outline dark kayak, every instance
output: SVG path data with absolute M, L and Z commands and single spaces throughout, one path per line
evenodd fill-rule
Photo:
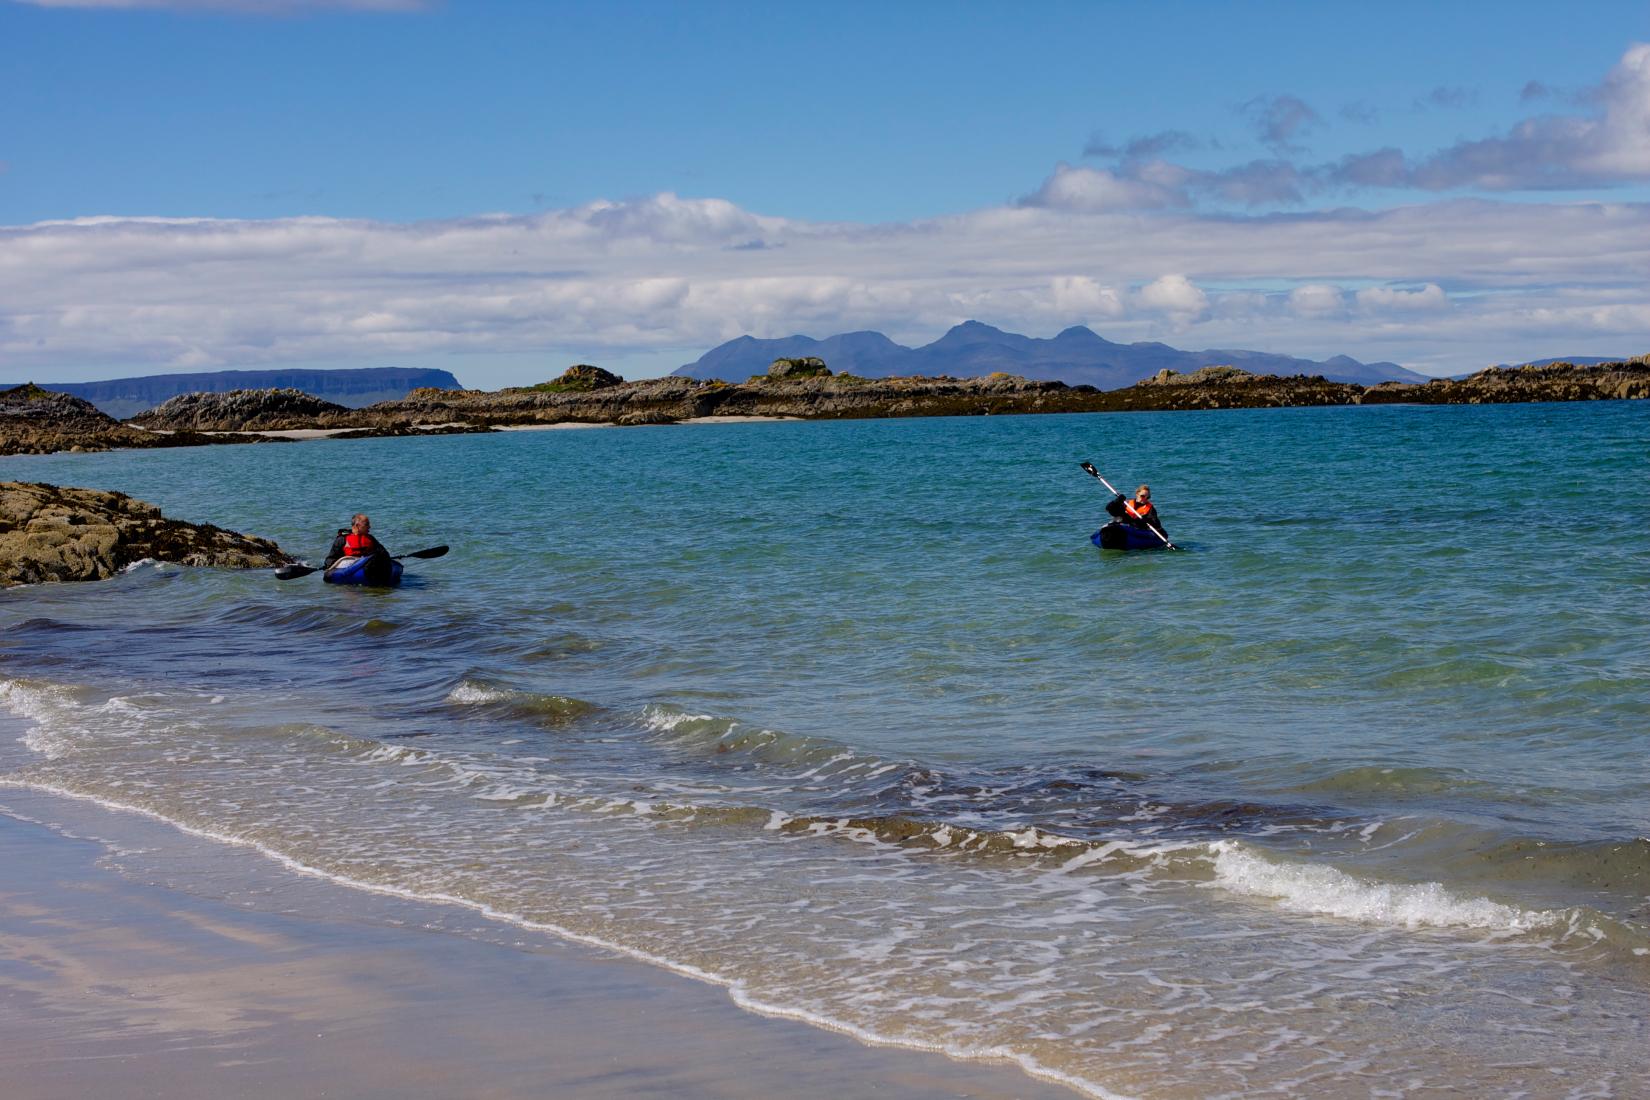
M 1166 548 L 1166 542 L 1152 529 L 1136 527 L 1118 522 L 1111 522 L 1095 532 L 1090 541 L 1095 545 L 1103 549 L 1126 550 L 1149 550 Z
M 328 583 L 380 587 L 397 586 L 401 580 L 403 569 L 402 563 L 381 554 L 364 558 L 342 558 L 323 573 L 323 580 Z

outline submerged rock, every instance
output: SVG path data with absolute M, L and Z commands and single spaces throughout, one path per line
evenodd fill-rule
M 132 564 L 151 559 L 185 565 L 236 568 L 265 568 L 293 561 L 274 542 L 221 529 L 165 518 L 157 507 L 116 492 L 11 481 L 0 483 L 0 585 L 104 579 Z

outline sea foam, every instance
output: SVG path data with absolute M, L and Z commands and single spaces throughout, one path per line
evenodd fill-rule
M 1558 913 L 1528 910 L 1485 899 L 1455 895 L 1436 882 L 1413 884 L 1371 883 L 1329 866 L 1280 862 L 1265 857 L 1234 841 L 1219 841 L 1210 845 L 1215 865 L 1214 885 L 1238 895 L 1274 899 L 1285 910 L 1414 929 L 1424 927 L 1484 929 L 1503 932 L 1521 932 L 1562 926 L 1567 921 Z

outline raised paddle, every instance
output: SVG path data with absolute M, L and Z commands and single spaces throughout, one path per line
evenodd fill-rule
M 1098 471 L 1091 463 L 1085 461 L 1079 464 L 1083 470 L 1095 478 L 1111 492 L 1115 495 L 1122 496 Z M 1147 523 L 1147 528 L 1159 537 L 1167 548 L 1172 550 L 1179 549 L 1161 531 Z
M 277 580 L 289 580 L 308 575 L 321 570 L 325 567 L 313 567 L 301 565 L 283 565 L 274 570 Z M 438 558 L 448 553 L 449 548 L 446 544 L 401 555 L 394 555 L 391 560 L 401 560 L 406 558 L 427 559 Z

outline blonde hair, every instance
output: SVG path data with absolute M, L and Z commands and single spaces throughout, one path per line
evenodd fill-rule
M 1139 492 L 1144 491 L 1149 494 L 1150 488 L 1148 484 L 1142 484 L 1137 487 L 1136 494 L 1138 495 Z

